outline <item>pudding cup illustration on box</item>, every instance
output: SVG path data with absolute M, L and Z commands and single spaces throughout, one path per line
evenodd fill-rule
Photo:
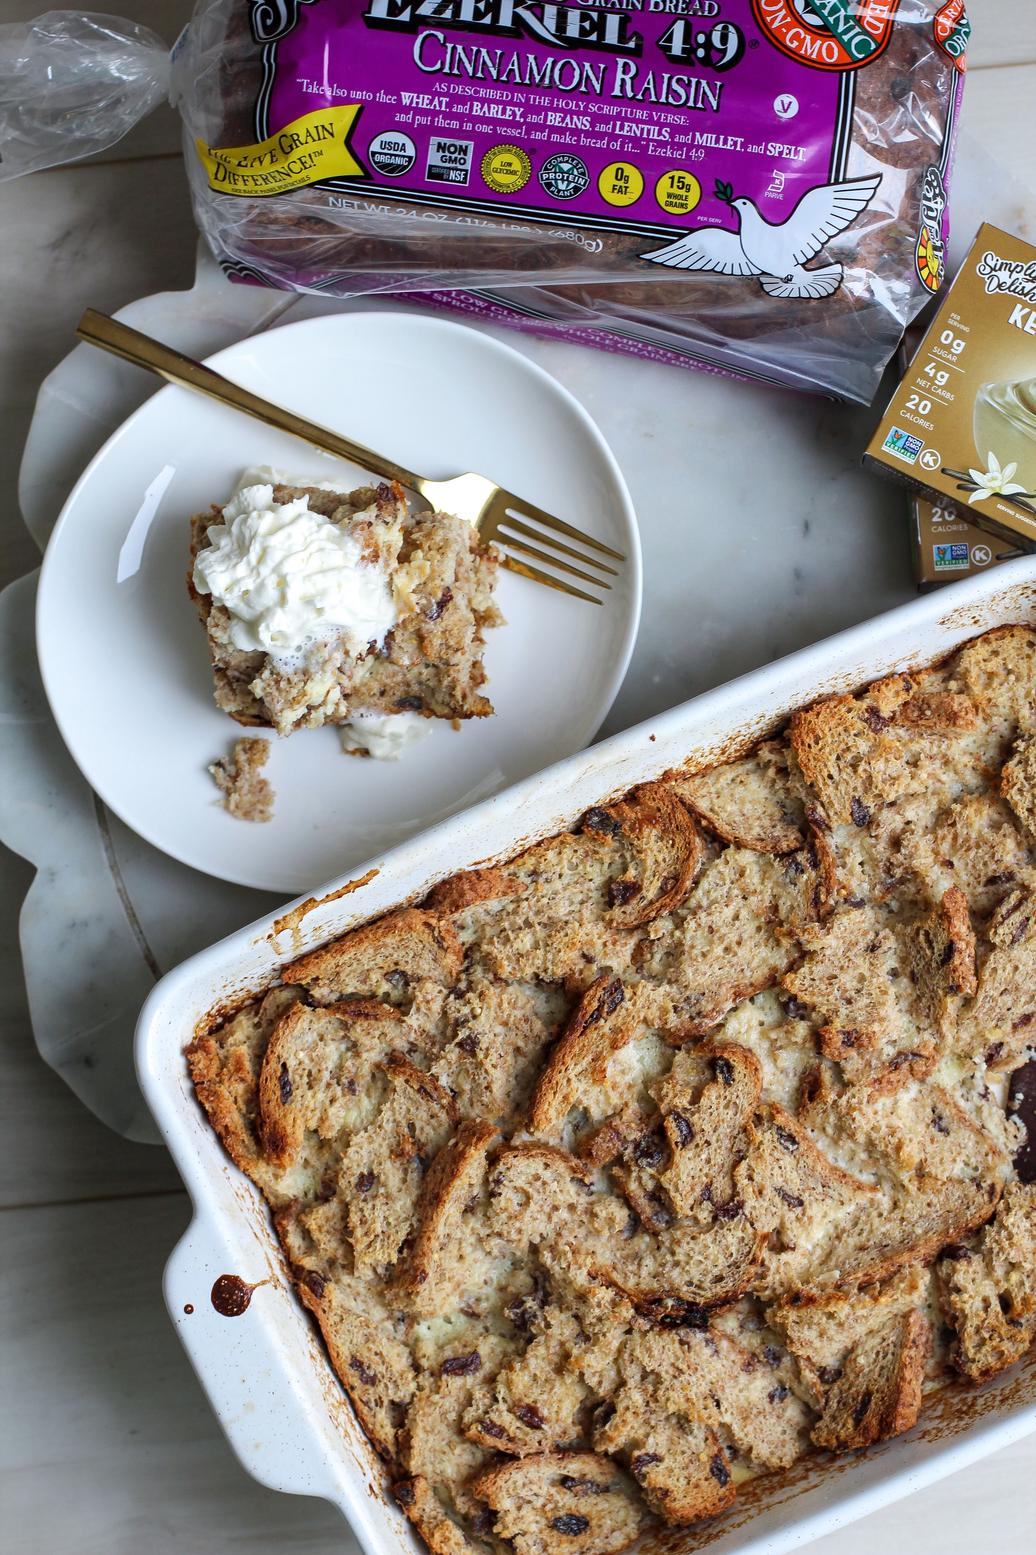
M 1002 481 L 998 489 L 1005 495 L 1019 495 L 1031 502 L 1036 494 L 1036 375 L 1023 381 L 985 384 L 976 397 L 974 415 L 974 436 L 980 462 L 985 454 L 986 471 Z M 971 498 L 972 503 L 982 500 L 976 492 Z M 983 487 L 990 484 L 983 478 Z
M 1021 381 L 984 384 L 976 395 L 973 421 L 978 467 L 971 465 L 964 471 L 943 466 L 941 473 L 955 480 L 959 492 L 976 508 L 994 496 L 1009 498 L 1036 515 L 1036 377 Z
M 982 228 L 911 360 L 868 449 L 865 461 L 925 492 L 933 501 L 953 506 L 961 517 L 1028 550 L 1036 550 L 1036 249 L 1020 239 L 987 224 Z

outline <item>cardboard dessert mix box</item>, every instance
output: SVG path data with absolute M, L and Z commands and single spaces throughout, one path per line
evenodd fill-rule
M 991 567 L 1024 554 L 1021 548 L 984 531 L 960 516 L 957 508 L 942 502 L 934 503 L 917 494 L 911 500 L 911 534 L 915 577 L 921 592 L 951 581 L 985 572 Z
M 1026 551 L 1036 550 L 1036 248 L 989 224 L 983 226 L 957 277 L 945 295 L 865 454 L 867 465 L 906 482 L 939 508 L 954 511 L 961 520 Z
M 1020 546 L 987 533 L 961 514 L 957 508 L 940 498 L 936 503 L 916 491 L 909 494 L 909 526 L 913 571 L 920 593 L 963 578 L 971 577 L 1025 553 Z M 900 376 L 904 375 L 926 331 L 922 321 L 907 330 L 898 358 Z

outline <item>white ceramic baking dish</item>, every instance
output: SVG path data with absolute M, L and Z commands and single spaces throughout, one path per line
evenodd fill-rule
M 194 1219 L 166 1267 L 165 1295 L 174 1323 L 232 1445 L 249 1473 L 275 1489 L 324 1497 L 341 1508 L 367 1555 L 412 1555 L 420 1544 L 386 1493 L 383 1469 L 362 1435 L 306 1315 L 292 1295 L 260 1197 L 227 1159 L 194 1099 L 182 1054 L 198 1023 L 213 1009 L 271 981 L 284 960 L 398 904 L 418 898 L 437 880 L 468 866 L 510 854 L 527 842 L 567 825 L 590 805 L 694 757 L 703 763 L 734 753 L 819 694 L 855 687 L 885 673 L 936 660 L 981 630 L 1012 622 L 1036 623 L 1036 558 L 1028 558 L 918 600 L 698 698 L 568 760 L 419 836 L 278 918 L 258 922 L 194 957 L 160 981 L 144 1006 L 137 1029 L 136 1054 L 141 1086 L 193 1199 Z M 1036 1361 L 1030 1360 L 982 1390 L 947 1389 L 930 1404 L 920 1426 L 904 1437 L 861 1455 L 830 1461 L 815 1458 L 745 1487 L 731 1514 L 698 1530 L 671 1530 L 647 1540 L 642 1549 L 683 1555 L 707 1545 L 715 1552 L 776 1555 L 906 1494 L 1036 1429 Z M 214 1280 L 226 1272 L 260 1284 L 245 1315 L 228 1319 L 216 1313 L 209 1299 Z

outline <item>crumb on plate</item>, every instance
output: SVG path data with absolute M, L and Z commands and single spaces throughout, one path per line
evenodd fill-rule
M 269 758 L 269 744 L 266 739 L 247 737 L 236 741 L 230 755 L 219 759 L 210 765 L 208 769 L 223 797 L 223 807 L 232 815 L 240 819 L 255 822 L 268 822 L 273 818 L 274 790 L 260 771 Z

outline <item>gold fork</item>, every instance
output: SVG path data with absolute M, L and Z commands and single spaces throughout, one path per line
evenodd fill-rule
M 429 480 L 345 437 L 309 421 L 258 396 L 197 361 L 139 331 L 92 309 L 86 310 L 77 328 L 79 338 L 182 386 L 204 394 L 413 491 L 434 509 L 456 515 L 475 526 L 484 540 L 495 542 L 502 552 L 502 565 L 515 573 L 588 602 L 602 604 L 602 599 L 522 559 L 527 556 L 605 591 L 611 587 L 608 578 L 619 575 L 601 556 L 622 563 L 626 556 L 474 472 L 443 480 Z

